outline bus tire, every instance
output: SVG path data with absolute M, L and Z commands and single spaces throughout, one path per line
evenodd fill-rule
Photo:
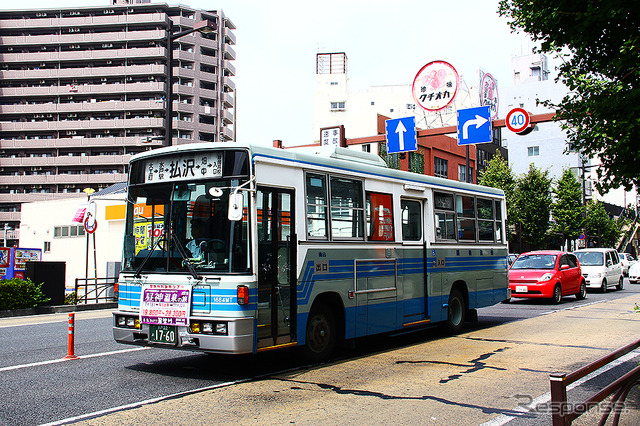
M 459 334 L 463 329 L 466 318 L 466 313 L 467 311 L 464 297 L 460 291 L 456 288 L 453 288 L 449 296 L 449 300 L 447 310 L 446 329 L 452 334 Z
M 326 305 L 322 303 L 313 306 L 308 317 L 306 328 L 306 342 L 304 348 L 305 357 L 312 362 L 322 362 L 329 358 L 335 348 L 337 337 L 336 323 L 333 311 Z

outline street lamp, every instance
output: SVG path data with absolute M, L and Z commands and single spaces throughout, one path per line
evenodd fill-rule
M 195 23 L 193 28 L 175 33 L 173 33 L 173 23 L 169 18 L 169 24 L 165 38 L 166 46 L 167 44 L 166 57 L 167 66 L 166 71 L 166 86 L 165 90 L 166 108 L 165 133 L 165 142 L 166 146 L 172 145 L 172 80 L 173 74 L 172 70 L 173 54 L 173 41 L 179 38 L 197 31 L 203 34 L 211 33 L 217 30 L 217 25 L 215 21 L 209 20 L 205 20 Z

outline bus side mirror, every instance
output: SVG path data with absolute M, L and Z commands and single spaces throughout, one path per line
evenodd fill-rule
M 231 221 L 238 221 L 242 219 L 243 215 L 243 201 L 244 201 L 242 193 L 231 193 L 229 197 L 228 212 L 228 219 Z

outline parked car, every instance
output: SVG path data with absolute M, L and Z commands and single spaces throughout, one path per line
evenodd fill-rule
M 628 275 L 630 283 L 635 284 L 640 283 L 640 262 L 636 261 L 629 269 Z
M 630 266 L 637 262 L 633 256 L 631 254 L 627 253 L 618 253 L 619 256 L 622 263 L 623 269 L 623 274 L 624 276 L 628 276 Z
M 593 248 L 591 249 L 581 249 L 574 252 L 578 259 L 582 269 L 582 273 L 586 280 L 587 288 L 591 288 L 598 289 L 605 293 L 609 286 L 616 286 L 618 290 L 622 290 L 624 284 L 622 263 L 616 250 L 604 248 Z
M 561 251 L 534 251 L 520 254 L 510 267 L 509 274 L 509 284 L 512 297 L 541 298 L 550 298 L 555 304 L 560 303 L 562 296 L 575 295 L 578 300 L 584 299 L 586 295 L 586 281 L 582 275 L 579 261 L 574 254 Z

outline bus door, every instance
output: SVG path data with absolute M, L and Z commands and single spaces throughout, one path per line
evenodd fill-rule
M 296 301 L 295 297 L 296 281 L 296 242 L 294 210 L 294 195 L 293 190 L 259 187 L 257 193 L 258 266 L 258 299 L 257 330 L 258 348 L 289 343 L 295 335 Z

